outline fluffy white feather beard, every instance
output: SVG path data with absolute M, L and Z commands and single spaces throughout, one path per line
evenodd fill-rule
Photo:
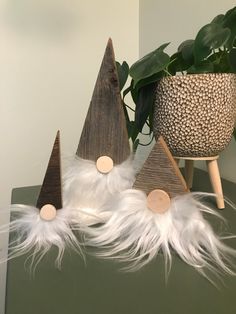
M 97 228 L 89 227 L 85 229 L 87 236 L 86 244 L 90 246 L 94 246 L 100 249 L 95 254 L 98 256 L 105 258 L 117 259 L 128 264 L 122 270 L 135 271 L 148 263 L 161 251 L 165 260 L 165 266 L 166 276 L 169 273 L 172 259 L 172 249 L 176 252 L 183 261 L 192 266 L 209 279 L 206 270 L 212 271 L 218 276 L 222 271 L 229 274 L 234 274 L 232 267 L 232 258 L 236 256 L 235 251 L 223 243 L 221 238 L 217 236 L 210 225 L 203 216 L 203 212 L 223 219 L 216 211 L 205 205 L 198 199 L 210 194 L 200 193 L 189 193 L 172 199 L 170 209 L 163 214 L 154 213 L 147 208 L 146 203 L 146 195 L 142 191 L 130 189 L 122 192 L 103 208 L 105 211 L 112 210 L 112 215 L 108 221 L 103 225 Z
M 71 212 L 67 209 L 59 209 L 55 218 L 51 221 L 46 221 L 41 218 L 39 214 L 39 209 L 33 206 L 21 205 L 16 204 L 11 206 L 11 212 L 13 219 L 10 223 L 5 225 L 0 228 L 0 233 L 10 232 L 9 254 L 7 260 L 15 258 L 22 255 L 29 254 L 26 261 L 30 261 L 30 270 L 35 270 L 38 264 L 49 250 L 54 246 L 57 248 L 57 255 L 55 261 L 56 267 L 60 268 L 62 260 L 66 247 L 74 250 L 83 256 L 80 245 L 78 240 L 72 231 L 70 224 L 71 216 Z
M 103 174 L 97 170 L 95 161 L 85 160 L 76 156 L 68 167 L 63 176 L 63 192 L 64 208 L 70 208 L 77 209 L 77 217 L 74 222 L 75 226 L 77 221 L 79 224 L 92 225 L 97 223 L 104 222 L 110 217 L 110 211 L 100 211 L 100 208 L 116 194 L 124 190 L 131 188 L 135 178 L 135 168 L 132 156 L 121 164 L 115 165 L 109 173 Z

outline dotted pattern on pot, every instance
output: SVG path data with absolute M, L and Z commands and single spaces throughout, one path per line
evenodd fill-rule
M 161 80 L 157 87 L 154 114 L 154 134 L 156 138 L 160 135 L 163 136 L 170 150 L 174 156 L 185 157 L 205 157 L 218 155 L 227 145 L 231 139 L 234 127 L 236 115 L 236 74 L 213 74 L 200 74 L 180 76 L 167 77 Z

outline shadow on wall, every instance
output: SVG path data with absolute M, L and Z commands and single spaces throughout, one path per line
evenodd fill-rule
M 79 16 L 78 18 L 79 8 L 76 0 L 71 0 L 22 0 L 18 1 L 12 0 L 8 0 L 6 4 L 5 13 L 6 24 L 15 32 L 21 35 L 39 39 L 39 38 L 49 40 L 64 40 L 73 32 L 78 28 Z

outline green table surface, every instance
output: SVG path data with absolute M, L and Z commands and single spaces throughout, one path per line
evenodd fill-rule
M 38 266 L 34 277 L 29 272 L 24 266 L 26 256 L 17 258 L 8 263 L 6 306 L 6 314 L 119 314 L 206 314 L 236 314 L 236 277 L 222 276 L 224 283 L 218 283 L 218 289 L 216 288 L 191 267 L 187 265 L 176 256 L 173 257 L 173 264 L 167 283 L 165 279 L 163 259 L 161 254 L 151 263 L 139 271 L 132 273 L 123 273 L 119 271 L 119 265 L 111 261 L 103 261 L 90 256 L 86 256 L 86 264 L 79 256 L 72 252 L 65 252 L 61 271 L 55 268 L 53 260 L 54 253 L 53 249 Z M 13 189 L 12 203 L 35 203 L 39 189 L 38 186 Z M 201 171 L 196 171 L 194 178 L 194 190 L 210 191 L 208 175 Z M 228 227 L 231 232 L 236 234 L 236 212 L 228 207 L 220 213 L 229 221 Z M 223 180 L 223 187 L 226 196 L 236 203 L 236 185 L 227 181 Z M 236 248 L 236 240 L 227 240 L 229 245 Z

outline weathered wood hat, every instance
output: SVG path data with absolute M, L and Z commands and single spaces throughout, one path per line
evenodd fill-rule
M 106 48 L 99 72 L 86 118 L 77 150 L 77 155 L 82 158 L 92 160 L 96 162 L 100 158 L 104 156 L 109 157 L 104 159 L 105 164 L 112 161 L 115 165 L 120 164 L 128 158 L 130 154 L 130 148 L 127 131 L 125 117 L 120 92 L 118 75 L 116 67 L 113 47 L 111 38 L 109 39 Z M 102 163 L 101 158 L 99 163 Z
M 181 173 L 164 140 L 163 137 L 159 137 L 152 150 L 139 173 L 138 174 L 133 186 L 134 188 L 142 191 L 147 194 L 147 199 L 148 207 L 154 211 L 159 212 L 163 212 L 169 208 L 171 198 L 185 193 L 188 191 L 186 183 Z
M 44 218 L 48 217 L 52 217 L 54 211 L 63 207 L 62 200 L 62 196 L 61 173 L 61 167 L 60 144 L 60 133 L 58 130 L 55 140 L 49 161 L 43 182 L 40 191 L 38 198 L 36 207 L 40 209 L 40 213 Z

